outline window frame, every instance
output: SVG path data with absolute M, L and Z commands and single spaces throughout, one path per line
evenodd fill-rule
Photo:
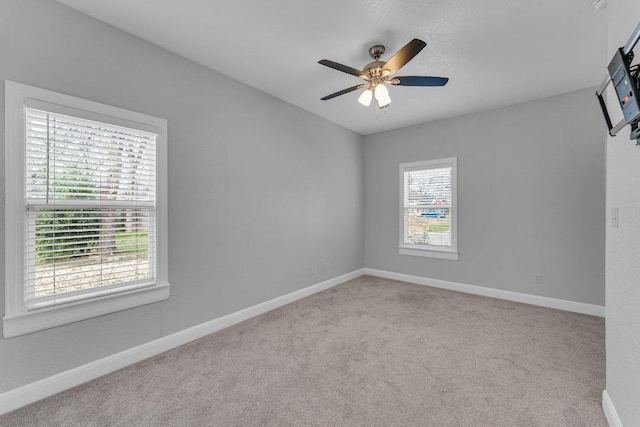
M 399 163 L 399 255 L 405 255 L 427 257 L 439 259 L 452 260 L 458 260 L 457 229 L 457 157 L 421 161 L 404 163 Z M 409 244 L 404 242 L 405 233 L 404 212 L 405 208 L 404 191 L 404 173 L 413 170 L 423 170 L 439 168 L 451 167 L 451 201 L 450 214 L 451 246 L 427 245 Z
M 168 264 L 167 156 L 167 120 L 43 89 L 5 80 L 5 313 L 3 319 L 3 336 L 8 338 L 131 308 L 164 300 L 169 297 Z M 156 133 L 156 279 L 154 285 L 41 308 L 27 310 L 25 299 L 25 283 L 26 201 L 25 190 L 26 123 L 25 111 L 27 107 L 43 109 L 63 114 Z

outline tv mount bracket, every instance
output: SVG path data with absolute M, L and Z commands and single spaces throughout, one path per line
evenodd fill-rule
M 608 66 L 608 74 L 603 83 L 596 92 L 608 129 L 609 135 L 614 136 L 628 123 L 631 127 L 630 140 L 637 140 L 640 146 L 640 65 L 631 66 L 634 57 L 633 50 L 640 39 L 640 22 L 631 36 L 625 46 L 618 49 Z M 613 83 L 624 118 L 613 127 L 603 94 L 610 82 Z

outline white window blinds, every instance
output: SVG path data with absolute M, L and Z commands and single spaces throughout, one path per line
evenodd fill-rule
M 452 206 L 452 167 L 435 167 L 410 170 L 405 170 L 403 174 L 403 200 L 403 214 L 404 244 L 431 246 L 441 246 L 448 247 L 452 246 L 451 210 Z
M 156 134 L 26 107 L 26 174 L 25 178 L 26 222 L 25 269 L 26 284 L 25 295 L 27 308 L 35 308 L 99 296 L 154 284 L 156 273 Z

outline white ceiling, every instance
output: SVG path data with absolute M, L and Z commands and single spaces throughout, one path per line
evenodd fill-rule
M 518 103 L 599 85 L 606 72 L 606 11 L 596 11 L 589 0 L 324 0 L 320 1 L 304 0 L 57 0 L 67 5 L 155 44 L 359 133 L 368 134 Z M 373 105 L 367 108 L 357 102 L 360 90 L 328 101 L 320 101 L 321 97 L 362 82 L 356 77 L 318 65 L 317 60 L 328 59 L 360 69 L 370 61 L 367 51 L 372 44 L 384 44 L 387 49 L 384 61 L 413 38 L 421 38 L 428 46 L 396 75 L 426 75 L 450 77 L 446 87 L 390 87 L 392 103 L 388 109 L 377 112 Z

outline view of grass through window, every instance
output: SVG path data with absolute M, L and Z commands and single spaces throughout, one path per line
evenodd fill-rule
M 84 210 L 80 212 L 73 212 L 57 210 L 47 210 L 36 213 L 36 278 L 36 297 L 79 291 L 146 279 L 150 277 L 149 264 L 149 244 L 148 217 L 147 213 L 133 210 L 107 211 Z

